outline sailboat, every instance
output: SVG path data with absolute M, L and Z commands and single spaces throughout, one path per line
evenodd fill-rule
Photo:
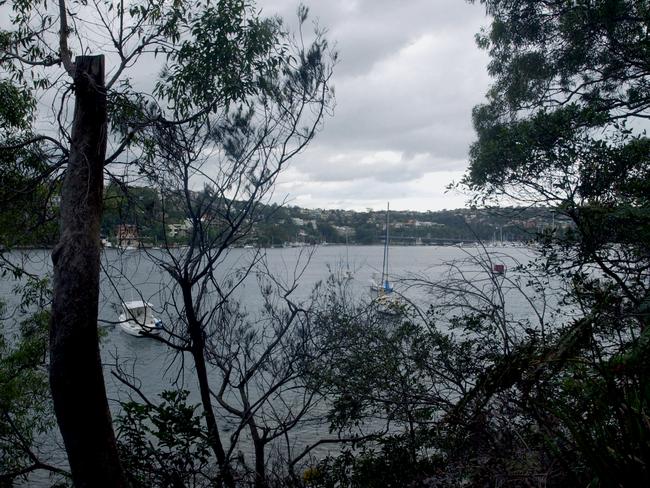
M 379 284 L 375 283 L 372 288 L 377 294 L 373 301 L 377 311 L 383 315 L 394 316 L 398 316 L 404 313 L 405 305 L 401 297 L 394 293 L 394 289 L 389 280 L 389 247 L 390 241 L 389 226 L 390 222 L 389 217 L 390 208 L 388 203 L 387 205 L 384 250 L 381 280 Z
M 349 280 L 353 278 L 353 274 L 351 270 L 350 271 L 349 258 L 349 248 L 348 233 L 348 229 L 346 226 L 345 231 L 345 235 L 346 257 L 346 269 L 344 275 L 345 279 Z
M 393 292 L 393 288 L 389 280 L 389 221 L 389 217 L 390 207 L 388 202 L 387 206 L 385 230 L 384 250 L 382 268 L 381 279 L 378 283 L 371 279 L 371 290 L 383 294 L 388 294 Z

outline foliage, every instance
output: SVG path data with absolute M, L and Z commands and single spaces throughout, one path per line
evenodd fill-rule
M 254 13 L 252 3 L 240 0 L 226 0 L 205 7 L 196 18 L 190 20 L 188 27 L 192 38 L 181 41 L 179 47 L 170 57 L 174 62 L 166 66 L 154 91 L 173 104 L 175 110 L 186 114 L 194 107 L 212 110 L 237 102 L 257 93 L 267 77 L 274 77 L 284 54 L 278 39 L 282 36 L 280 19 L 261 19 Z
M 28 91 L 15 85 L 7 80 L 0 80 L 0 134 L 6 136 L 9 131 L 23 130 L 28 128 L 32 118 L 35 101 Z
M 611 486 L 626 486 L 647 478 L 649 394 L 645 361 L 647 343 L 645 330 L 638 331 L 638 317 L 646 318 L 647 307 L 630 309 L 624 297 L 618 296 L 616 283 L 591 275 L 571 274 L 572 280 L 567 284 L 545 254 L 525 265 L 512 263 L 503 277 L 492 274 L 492 260 L 512 259 L 504 255 L 466 251 L 467 259 L 442 265 L 447 270 L 442 281 L 417 276 L 401 283 L 426 290 L 433 305 L 426 314 L 415 309 L 389 322 L 363 308 L 349 306 L 341 294 L 332 293 L 318 324 L 333 348 L 309 373 L 319 378 L 318 386 L 332 398 L 329 418 L 331 431 L 350 435 L 353 449 L 345 449 L 341 455 L 311 465 L 305 482 L 314 486 L 380 486 L 382 482 L 398 485 L 457 486 L 483 486 L 494 483 Z M 566 286 L 572 292 L 555 303 Z M 383 471 L 385 465 L 392 466 L 393 475 Z
M 25 146 L 22 142 L 31 139 L 30 125 L 33 121 L 33 114 L 35 100 L 31 92 L 7 80 L 0 80 L 0 145 L 7 145 L 0 152 L 0 247 L 9 247 L 22 244 L 52 244 L 57 231 L 53 223 L 57 212 L 51 205 L 52 193 L 56 191 L 56 186 L 49 176 L 47 151 L 40 144 L 36 143 Z
M 364 445 L 358 452 L 344 447 L 342 454 L 335 457 L 327 457 L 312 467 L 307 469 L 303 475 L 303 480 L 306 487 L 321 488 L 348 488 L 361 486 L 369 488 L 391 487 L 396 488 L 410 485 L 415 486 L 422 485 L 436 470 L 436 460 L 425 456 L 413 459 L 412 455 L 413 445 L 413 439 L 400 435 L 386 436 L 377 442 L 377 447 L 373 448 Z M 426 447 L 429 441 L 422 430 L 418 431 L 417 448 Z
M 26 479 L 31 471 L 46 470 L 56 474 L 66 474 L 63 470 L 46 462 L 47 452 L 41 452 L 44 442 L 44 438 L 55 424 L 47 377 L 47 345 L 49 326 L 49 310 L 45 307 L 50 298 L 50 285 L 47 279 L 41 280 L 28 279 L 26 283 L 16 288 L 16 295 L 21 297 L 19 308 L 10 315 L 3 305 L 0 309 L 3 333 L 0 337 L 0 482 L 10 482 L 20 479 Z M 23 319 L 16 325 L 14 313 Z
M 474 108 L 474 123 L 479 140 L 471 148 L 471 165 L 464 183 L 477 192 L 477 200 L 489 201 L 505 197 L 523 204 L 543 204 L 572 220 L 572 230 L 562 235 L 551 230 L 540 242 L 544 271 L 567 284 L 566 302 L 576 309 L 578 317 L 557 331 L 552 341 L 543 347 L 530 343 L 531 356 L 516 378 L 519 415 L 528 417 L 544 435 L 545 443 L 566 477 L 595 486 L 626 486 L 649 478 L 647 440 L 650 435 L 646 367 L 632 359 L 645 349 L 648 321 L 647 302 L 650 291 L 650 213 L 648 195 L 650 180 L 650 142 L 642 128 L 650 107 L 647 30 L 650 19 L 650 4 L 645 1 L 608 0 L 567 2 L 508 2 L 483 0 L 493 19 L 491 28 L 478 36 L 479 44 L 491 54 L 489 69 L 495 80 L 485 104 Z
M 133 401 L 122 403 L 122 411 L 116 420 L 120 457 L 132 485 L 138 487 L 212 486 L 209 448 L 206 438 L 207 434 L 202 424 L 201 415 L 196 413 L 198 405 L 187 405 L 189 391 L 166 391 L 160 394 L 161 400 L 160 404 L 138 403 Z
M 647 44 L 644 33 L 650 14 L 648 2 L 602 0 L 594 2 L 519 2 L 483 1 L 494 18 L 490 31 L 480 33 L 479 44 L 488 50 L 492 59 L 488 69 L 496 80 L 488 94 L 488 103 L 475 107 L 473 120 L 479 140 L 471 148 L 471 164 L 465 183 L 483 198 L 507 195 L 522 203 L 540 203 L 555 208 L 575 222 L 578 231 L 570 243 L 572 247 L 587 247 L 587 253 L 597 252 L 612 242 L 620 242 L 642 255 L 647 254 L 648 230 L 647 196 L 650 171 L 650 143 L 638 123 L 646 118 L 650 100 L 648 89 Z
M 11 153 L 0 152 L 0 224 L 0 246 L 9 247 L 24 245 L 52 245 L 55 241 L 57 235 L 56 220 L 58 213 L 58 208 L 52 205 L 52 197 L 58 186 L 43 174 L 48 172 L 45 167 L 47 157 L 39 147 L 34 146 L 27 148 L 22 148 Z

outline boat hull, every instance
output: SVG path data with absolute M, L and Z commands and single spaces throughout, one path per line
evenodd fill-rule
M 153 324 L 149 325 L 142 325 L 137 323 L 132 320 L 127 320 L 125 316 L 121 315 L 119 319 L 120 323 L 119 326 L 122 331 L 130 335 L 137 337 L 147 337 L 159 335 L 162 329 L 160 320 L 155 319 Z
M 378 313 L 389 316 L 396 316 L 403 315 L 405 311 L 405 304 L 401 298 L 397 296 L 393 296 L 392 294 L 380 294 L 373 302 Z

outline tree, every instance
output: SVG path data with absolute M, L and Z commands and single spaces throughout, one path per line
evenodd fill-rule
M 378 313 L 372 304 L 350 303 L 342 293 L 331 294 L 331 304 L 322 308 L 318 327 L 332 345 L 308 373 L 319 378 L 314 383 L 331 398 L 328 418 L 331 430 L 357 434 L 357 441 L 339 456 L 322 460 L 309 471 L 310 486 L 399 486 L 425 482 L 447 486 L 479 486 L 501 480 L 535 480 L 537 475 L 560 487 L 566 479 L 557 474 L 548 448 L 536 433 L 530 414 L 520 407 L 522 392 L 531 388 L 527 381 L 535 375 L 524 369 L 538 367 L 545 359 L 535 354 L 537 346 L 543 350 L 555 341 L 566 319 L 557 312 L 557 291 L 552 280 L 534 266 L 534 254 L 519 252 L 520 259 L 479 248 L 461 248 L 461 257 L 441 264 L 431 271 L 435 278 L 423 274 L 402 278 L 398 287 L 418 291 L 410 294 L 418 298 L 397 317 Z M 494 275 L 493 262 L 505 263 L 509 271 L 504 275 Z
M 177 300 L 171 325 L 160 339 L 176 350 L 190 353 L 195 367 L 210 446 L 222 472 L 222 481 L 228 486 L 234 486 L 235 452 L 242 431 L 247 431 L 254 445 L 254 477 L 256 486 L 266 486 L 266 453 L 269 443 L 285 434 L 310 410 L 311 398 L 282 418 L 277 405 L 272 412 L 270 404 L 296 388 L 299 371 L 295 366 L 310 338 L 300 309 L 289 297 L 296 283 L 286 283 L 281 287 L 280 304 L 270 290 L 280 284 L 264 273 L 270 281 L 262 287 L 263 313 L 257 318 L 248 317 L 234 296 L 236 290 L 259 263 L 260 255 L 252 256 L 250 263 L 229 272 L 223 263 L 233 245 L 247 238 L 266 217 L 263 204 L 269 201 L 275 180 L 290 159 L 307 145 L 321 125 L 332 101 L 329 85 L 333 59 L 321 32 L 317 32 L 312 43 L 307 45 L 282 31 L 277 20 L 264 24 L 269 50 L 259 53 L 265 65 L 254 86 L 249 87 L 216 113 L 199 114 L 186 123 L 156 122 L 142 132 L 138 164 L 143 180 L 161 195 L 163 227 L 170 211 L 181 208 L 189 226 L 186 249 L 175 249 L 165 233 L 163 253 L 149 255 L 174 280 L 170 292 Z M 217 422 L 219 412 L 237 420 L 227 449 Z M 208 373 L 212 369 L 219 373 L 221 382 L 214 386 Z M 204 186 L 202 191 L 192 190 L 199 177 Z M 307 10 L 300 10 L 300 24 L 306 20 Z M 201 52 L 199 47 L 188 48 L 188 52 Z M 165 113 L 162 107 L 154 107 L 155 113 Z
M 593 479 L 604 485 L 629 484 L 633 479 L 648 480 L 646 437 L 650 403 L 644 365 L 637 360 L 646 350 L 648 324 L 650 219 L 648 200 L 650 177 L 650 141 L 641 127 L 650 115 L 648 48 L 645 31 L 650 18 L 650 5 L 646 2 L 604 0 L 589 2 L 519 2 L 483 1 L 493 19 L 490 30 L 479 35 L 479 45 L 488 50 L 492 59 L 488 69 L 495 79 L 486 103 L 475 108 L 473 116 L 478 139 L 471 149 L 471 163 L 465 182 L 484 201 L 513 200 L 519 203 L 545 205 L 571 220 L 574 230 L 561 234 L 551 228 L 540 242 L 546 271 L 568 283 L 568 299 L 581 314 L 545 354 L 556 361 L 538 371 L 538 394 L 525 399 L 530 413 L 553 441 L 561 463 L 570 452 L 579 453 L 574 465 L 563 465 L 577 479 Z M 584 417 L 608 428 L 585 425 Z
M 73 65 L 67 45 L 68 30 L 65 3 L 60 1 L 59 59 L 55 59 L 42 51 L 43 35 L 53 24 L 52 18 L 44 17 L 40 30 L 34 31 L 29 16 L 30 3 L 14 5 L 16 32 L 2 34 L 3 68 L 13 74 L 13 81 L 21 83 L 27 78 L 17 65 L 48 66 L 61 62 L 74 82 L 77 97 L 69 151 L 52 136 L 31 136 L 28 116 L 31 112 L 17 111 L 23 117 L 23 124 L 10 121 L 18 131 L 17 137 L 12 133 L 3 133 L 3 155 L 19 170 L 15 173 L 26 180 L 27 189 L 49 182 L 64 158 L 68 162 L 66 176 L 62 186 L 61 238 L 53 254 L 55 271 L 50 348 L 50 373 L 55 411 L 67 448 L 74 479 L 79 486 L 123 485 L 103 380 L 96 330 L 99 269 L 99 220 L 101 215 L 104 155 L 106 150 L 106 97 L 104 89 L 103 57 L 79 57 Z M 20 90 L 23 100 L 31 100 L 32 88 L 46 85 L 47 81 L 33 78 L 33 86 L 24 84 Z M 13 96 L 10 106 L 30 109 L 34 106 Z M 58 156 L 38 147 L 44 140 L 60 151 Z M 86 402 L 78 402 L 77 395 L 82 388 L 87 392 Z M 50 193 L 36 202 L 47 202 Z M 30 53 L 26 58 L 21 55 L 21 49 Z M 3 79 L 5 87 L 10 83 Z M 17 194 L 25 189 L 19 187 Z
M 51 180 L 51 172 L 46 169 L 47 149 L 40 146 L 24 147 L 20 138 L 15 135 L 20 134 L 28 128 L 34 116 L 35 101 L 30 92 L 6 80 L 0 80 L 0 98 L 2 105 L 0 112 L 0 139 L 6 147 L 0 154 L 0 208 L 0 245 L 3 250 L 21 244 L 51 244 L 55 239 L 56 232 L 53 223 L 55 216 L 54 210 L 48 203 L 51 195 L 56 187 Z M 2 268 L 11 265 L 2 259 Z
M 521 2 L 516 4 L 483 1 L 494 18 L 490 32 L 479 35 L 479 44 L 490 52 L 492 59 L 488 69 L 496 80 L 488 95 L 488 103 L 474 108 L 474 122 L 479 139 L 471 149 L 471 166 L 465 181 L 470 187 L 479 190 L 482 197 L 510 196 L 520 203 L 537 203 L 549 206 L 568 216 L 577 225 L 571 247 L 580 249 L 583 262 L 594 262 L 606 273 L 621 273 L 614 260 L 605 260 L 597 254 L 612 241 L 622 243 L 634 254 L 647 255 L 648 229 L 647 201 L 648 167 L 648 138 L 634 125 L 648 117 L 647 62 L 644 27 L 648 19 L 648 5 L 644 2 L 609 1 L 587 2 Z M 628 293 L 627 299 L 635 301 L 634 293 Z
M 284 147 L 280 163 L 299 150 L 311 139 L 326 106 L 322 101 L 327 94 L 328 70 L 320 71 L 321 52 L 317 49 L 305 52 L 301 59 L 290 58 L 280 42 L 286 36 L 278 19 L 260 19 L 250 3 L 239 0 L 224 0 L 208 5 L 180 2 L 72 2 L 59 1 L 55 15 L 46 2 L 12 2 L 13 31 L 0 33 L 0 50 L 3 72 L 19 90 L 12 95 L 13 107 L 28 106 L 15 93 L 40 94 L 45 90 L 55 94 L 52 119 L 59 122 L 57 137 L 33 133 L 30 123 L 14 134 L 3 132 L 2 151 L 13 159 L 17 150 L 39 149 L 42 175 L 49 175 L 49 182 L 63 178 L 61 189 L 60 241 L 53 254 L 55 270 L 50 349 L 50 374 L 55 411 L 65 442 L 74 481 L 77 486 L 124 486 L 126 482 L 120 468 L 105 391 L 97 341 L 97 311 L 99 268 L 99 238 L 104 178 L 112 176 L 126 147 L 137 148 L 138 162 L 126 162 L 126 173 L 148 169 L 156 147 L 150 131 L 201 130 L 204 136 L 214 130 L 213 136 L 226 144 L 237 142 L 237 132 L 251 129 L 256 113 L 248 103 L 257 98 L 261 115 L 271 99 L 282 103 L 274 107 L 288 110 L 285 115 L 276 110 L 271 121 L 282 135 L 283 128 L 298 137 L 274 140 L 273 144 Z M 239 150 L 263 153 L 269 140 L 260 137 L 256 148 L 226 147 L 236 168 L 244 172 L 238 182 L 254 185 L 253 195 L 267 192 L 279 168 L 262 167 L 269 172 L 256 172 L 256 167 L 238 165 Z M 147 95 L 134 90 L 127 73 L 137 60 L 152 59 L 148 54 L 164 56 L 161 74 Z M 93 45 L 113 62 L 105 79 L 104 55 L 72 57 L 71 48 L 85 49 Z M 315 123 L 304 132 L 301 113 L 292 111 L 302 100 L 302 109 L 316 105 Z M 198 353 L 204 340 L 198 327 L 189 327 Z M 249 203 L 235 229 L 248 227 L 247 217 L 256 206 Z M 226 476 L 227 466 L 217 443 L 212 444 Z M 74 117 L 68 115 L 71 92 L 75 98 Z M 78 402 L 78 391 L 87 391 L 83 402 Z M 111 40 L 110 48 L 103 44 L 102 35 Z M 191 253 L 187 266 L 196 264 Z M 59 77 L 61 65 L 68 77 Z
M 213 486 L 217 480 L 211 475 L 209 449 L 207 440 L 208 435 L 202 424 L 200 416 L 196 414 L 197 405 L 187 405 L 188 391 L 166 391 L 161 394 L 161 404 L 129 402 L 123 404 L 123 414 L 117 418 L 117 428 L 121 458 L 132 486 L 140 487 Z
M 39 469 L 61 478 L 70 476 L 56 461 L 48 460 L 51 455 L 43 438 L 43 434 L 53 427 L 55 422 L 47 380 L 47 349 L 49 314 L 47 306 L 51 300 L 51 280 L 27 276 L 23 284 L 15 286 L 14 291 L 20 300 L 15 309 L 9 309 L 0 301 L 0 316 L 3 332 L 0 338 L 0 486 L 12 486 L 16 480 L 26 480 L 29 474 Z

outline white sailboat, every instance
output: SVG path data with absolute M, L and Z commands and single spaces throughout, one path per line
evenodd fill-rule
M 390 239 L 389 230 L 389 214 L 390 208 L 388 202 L 387 206 L 385 230 L 385 236 L 383 260 L 381 278 L 378 282 L 373 279 L 370 286 L 371 290 L 384 294 L 388 294 L 393 292 L 393 288 L 389 280 L 389 237 Z
M 346 257 L 346 269 L 344 275 L 345 278 L 349 280 L 353 278 L 353 274 L 350 268 L 349 259 L 349 248 L 348 233 L 348 229 L 346 226 L 345 231 L 345 235 Z
M 371 289 L 376 292 L 376 296 L 373 301 L 378 312 L 384 315 L 397 316 L 404 313 L 405 305 L 402 299 L 398 294 L 394 293 L 394 289 L 389 278 L 389 254 L 390 240 L 389 227 L 390 221 L 389 216 L 390 208 L 387 204 L 384 251 L 381 280 L 379 283 L 375 282 L 371 285 Z

